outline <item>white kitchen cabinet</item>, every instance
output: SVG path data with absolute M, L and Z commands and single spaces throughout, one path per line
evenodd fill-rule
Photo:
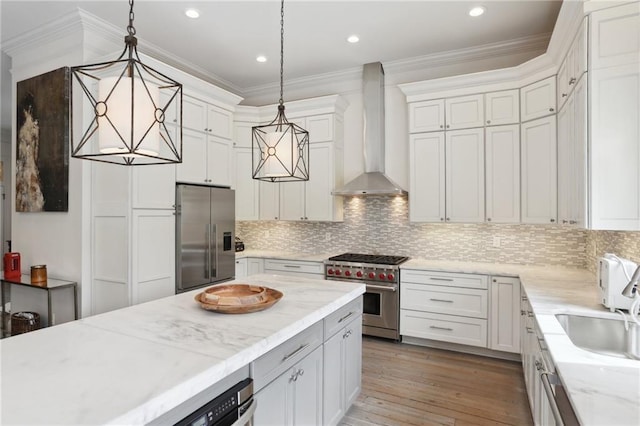
M 356 316 L 350 317 L 350 321 L 341 328 L 324 343 L 324 387 L 323 410 L 323 424 L 331 426 L 338 424 L 359 394 L 361 389 L 362 359 L 362 317 L 361 313 Z
M 512 124 L 516 124 L 520 122 L 519 111 L 519 90 L 517 89 L 486 93 L 485 95 L 485 122 L 486 126 L 494 126 Z
M 472 346 L 487 347 L 488 287 L 488 277 L 480 275 L 403 269 L 401 274 L 400 299 L 400 334 L 404 337 L 435 340 Z
M 259 181 L 258 185 L 259 189 L 259 220 L 278 220 L 280 215 L 280 183 L 264 181 Z
M 446 222 L 484 222 L 484 133 L 483 129 L 470 129 L 449 132 L 445 132 L 446 152 L 445 156 L 446 164 L 445 170 L 446 180 Z
M 241 147 L 236 147 L 233 149 L 234 155 L 234 162 L 235 178 L 232 187 L 235 191 L 235 202 L 236 220 L 241 221 L 258 220 L 260 215 L 260 207 L 259 198 L 260 194 L 259 181 L 252 178 L 252 152 L 251 148 Z
M 557 167 L 556 116 L 551 116 L 521 124 L 521 214 L 523 223 L 556 223 L 557 217 Z
M 556 79 L 554 75 L 545 79 L 526 86 L 520 89 L 520 105 L 521 122 L 525 122 L 556 113 Z
M 290 122 L 297 124 L 309 132 L 309 143 L 328 142 L 335 140 L 334 125 L 334 114 L 321 114 L 319 115 L 315 115 L 292 118 L 289 119 Z
M 489 127 L 485 128 L 486 176 L 486 221 L 494 223 L 520 223 L 520 128 L 518 124 L 512 125 Z
M 439 131 L 444 130 L 445 122 L 445 99 L 436 99 L 438 100 L 433 100 L 409 103 L 409 133 L 415 133 Z
M 287 275 L 318 279 L 324 279 L 324 266 L 323 262 L 274 259 L 264 259 L 264 272 L 269 274 L 282 275 Z
M 323 371 L 323 348 L 320 346 L 280 376 L 257 392 L 255 396 L 257 403 L 254 419 L 255 425 L 293 426 L 322 425 Z
M 176 180 L 179 182 L 202 184 L 209 184 L 223 186 L 231 186 L 231 167 L 233 155 L 231 140 L 209 135 L 191 130 L 183 130 L 183 159 L 182 163 L 176 166 Z
M 520 282 L 518 278 L 493 276 L 490 283 L 489 345 L 489 349 L 515 353 L 520 353 Z
M 590 69 L 594 70 L 627 65 L 637 65 L 640 61 L 640 6 L 637 1 L 629 4 L 596 11 L 590 15 Z
M 484 96 L 481 94 L 477 95 L 472 95 L 445 99 L 445 126 L 446 130 L 454 130 L 480 127 L 484 126 Z
M 183 128 L 205 133 L 209 135 L 228 139 L 232 139 L 232 130 L 233 120 L 231 111 L 227 110 L 192 97 L 184 95 L 183 98 Z
M 343 178 L 343 151 L 340 146 L 330 143 L 316 143 L 310 145 L 310 175 L 308 181 L 280 183 L 277 195 L 278 206 L 271 205 L 271 200 L 276 200 L 276 194 L 269 192 L 271 188 L 266 189 L 268 198 L 264 202 L 261 195 L 260 207 L 263 211 L 260 218 L 276 218 L 280 220 L 298 221 L 302 220 L 325 221 L 341 221 L 343 217 L 342 210 L 343 198 L 330 194 L 336 187 L 342 184 Z M 275 184 L 267 182 L 266 186 Z
M 263 259 L 259 258 L 248 258 L 248 260 L 247 271 L 248 275 L 252 275 L 256 274 L 263 273 L 264 269 L 264 263 Z
M 132 285 L 131 304 L 137 304 L 176 294 L 175 293 L 175 216 L 173 210 L 148 210 L 134 209 L 132 217 Z
M 175 196 L 176 166 L 173 164 L 165 164 L 161 165 L 150 165 L 142 167 L 132 167 L 132 208 L 159 209 L 171 209 L 175 207 Z
M 586 227 L 587 192 L 586 188 L 587 176 L 586 166 L 587 162 L 587 116 L 586 111 L 587 107 L 586 78 L 582 78 L 564 106 L 560 110 L 557 117 L 558 121 L 558 222 L 562 225 L 581 227 Z
M 410 135 L 410 180 L 409 217 L 411 222 L 435 222 L 444 221 L 445 215 L 445 136 L 444 132 L 433 132 L 429 133 L 415 134 Z
M 235 259 L 235 278 L 243 278 L 247 276 L 248 276 L 248 258 L 243 258 L 239 259 Z

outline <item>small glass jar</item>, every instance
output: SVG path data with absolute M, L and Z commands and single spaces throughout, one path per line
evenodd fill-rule
M 31 284 L 42 286 L 46 286 L 47 280 L 47 272 L 46 265 L 35 265 L 31 267 Z

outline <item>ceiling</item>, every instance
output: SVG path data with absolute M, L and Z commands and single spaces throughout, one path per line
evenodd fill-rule
M 436 54 L 517 39 L 551 34 L 563 0 L 502 0 L 498 1 L 418 0 L 410 1 L 388 0 L 384 1 L 350 0 L 331 1 L 315 0 L 286 0 L 285 7 L 284 77 L 286 81 L 359 68 L 365 63 L 379 61 L 386 65 Z M 195 74 L 239 95 L 264 88 L 276 89 L 279 83 L 280 29 L 280 2 L 276 0 L 247 1 L 137 0 L 134 6 L 134 23 L 140 42 L 140 50 L 160 52 L 173 65 Z M 124 0 L 56 1 L 2 0 L 0 4 L 1 29 L 0 36 L 3 42 L 30 31 L 80 8 L 115 26 L 125 34 L 128 21 L 128 2 Z M 486 14 L 474 19 L 468 15 L 469 8 L 478 5 L 485 6 Z M 184 11 L 189 7 L 197 8 L 202 16 L 197 19 L 186 18 Z M 355 33 L 361 38 L 358 44 L 349 44 L 345 38 Z M 264 55 L 269 59 L 264 63 L 257 63 L 256 55 Z

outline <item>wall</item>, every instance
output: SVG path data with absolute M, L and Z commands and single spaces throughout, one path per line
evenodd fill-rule
M 568 229 L 551 225 L 449 224 L 410 223 L 408 219 L 408 199 L 404 197 L 350 197 L 345 200 L 344 222 L 336 223 L 268 221 L 264 222 L 238 222 L 236 228 L 237 235 L 243 240 L 247 249 L 268 250 L 280 250 L 288 252 L 339 254 L 346 251 L 402 255 L 418 258 L 520 264 L 553 265 L 583 268 L 587 267 L 585 254 L 589 237 L 589 231 Z M 493 247 L 496 237 L 500 242 L 500 247 Z

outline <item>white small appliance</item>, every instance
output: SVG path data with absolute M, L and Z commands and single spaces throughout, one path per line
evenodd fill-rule
M 604 306 L 608 308 L 613 312 L 617 309 L 629 310 L 634 300 L 622 295 L 622 291 L 629 282 L 629 277 L 632 276 L 638 265 L 634 262 L 627 259 L 621 258 L 609 253 L 605 253 L 604 256 L 598 259 L 597 272 L 597 283 L 600 301 Z M 626 268 L 626 275 L 624 271 Z

